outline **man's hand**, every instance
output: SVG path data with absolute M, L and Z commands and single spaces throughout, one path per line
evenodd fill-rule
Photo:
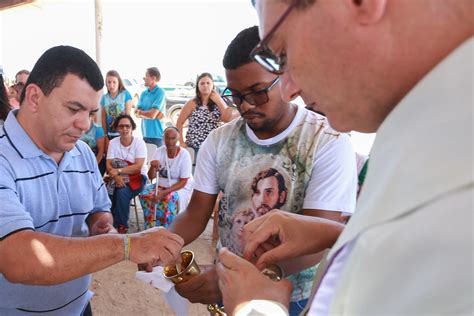
M 90 236 L 92 236 L 110 233 L 117 233 L 117 230 L 112 226 L 113 221 L 112 216 L 110 212 L 97 212 L 88 216 L 86 221 L 89 227 L 89 232 Z
M 146 263 L 152 266 L 156 266 L 159 265 L 164 266 L 181 262 L 181 257 L 180 253 L 185 241 L 179 236 L 170 232 L 162 227 L 155 227 L 136 234 L 130 234 L 130 252 L 129 256 L 131 261 L 138 264 L 142 264 Z
M 256 219 L 244 226 L 244 242 L 245 240 L 244 257 L 248 260 L 258 258 L 256 265 L 258 269 L 263 269 L 269 264 L 305 255 L 319 252 L 331 247 L 337 239 L 345 225 L 329 220 L 316 217 L 300 215 L 277 210 L 273 210 L 263 216 Z
M 219 262 L 216 269 L 219 279 L 218 283 L 222 294 L 225 310 L 228 315 L 234 315 L 244 303 L 257 299 L 262 300 L 269 300 L 276 301 L 288 307 L 292 290 L 292 285 L 290 281 L 283 279 L 277 282 L 271 280 L 265 277 L 254 265 L 224 248 L 219 251 Z
M 189 280 L 181 284 L 175 286 L 176 291 L 183 297 L 188 299 L 192 303 L 210 304 L 217 303 L 221 300 L 221 295 L 218 284 L 218 280 L 215 268 L 215 265 L 205 265 L 201 266 L 200 265 L 201 273 L 195 276 Z

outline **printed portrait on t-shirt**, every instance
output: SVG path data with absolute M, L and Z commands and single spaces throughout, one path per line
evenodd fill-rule
M 281 209 L 285 204 L 288 190 L 286 184 L 289 180 L 289 176 L 286 173 L 286 179 L 283 171 L 279 171 L 275 166 L 264 168 L 259 170 L 255 168 L 261 168 L 269 163 L 251 164 L 237 176 L 234 182 L 245 186 L 240 186 L 240 188 L 247 188 L 236 193 L 236 206 L 233 211 L 221 215 L 225 218 L 223 222 L 227 233 L 222 239 L 223 244 L 237 254 L 242 254 L 244 245 L 243 238 L 243 227 L 248 223 L 256 218 L 264 215 L 274 209 Z
M 269 168 L 258 173 L 253 179 L 251 187 L 252 193 L 252 205 L 256 213 L 257 217 L 265 215 L 269 211 L 273 209 L 280 209 L 285 204 L 287 191 L 284 178 L 275 168 Z
M 117 102 L 113 102 L 108 105 L 108 111 L 107 109 L 108 114 L 107 121 L 109 128 L 111 128 L 116 118 L 120 115 L 122 111 Z
M 329 126 L 326 130 L 326 121 L 310 112 L 297 112 L 302 113 L 300 118 L 295 118 L 295 125 L 289 130 L 270 139 L 258 139 L 243 120 L 233 121 L 214 131 L 207 138 L 208 146 L 203 146 L 199 163 L 203 167 L 199 176 L 206 177 L 208 172 L 211 176 L 208 181 L 202 181 L 199 187 L 216 195 L 216 189 L 222 191 L 218 212 L 219 241 L 217 247 L 225 247 L 240 256 L 244 247 L 243 233 L 245 226 L 272 210 L 277 209 L 287 212 L 301 214 L 305 203 L 311 204 L 323 198 L 316 191 L 311 183 L 311 178 L 317 179 L 314 168 L 316 148 L 323 149 L 337 136 L 329 133 Z M 314 267 L 289 277 L 293 281 L 294 291 L 291 300 L 298 301 L 309 296 L 314 275 Z
M 244 226 L 255 218 L 256 214 L 252 208 L 246 207 L 248 208 L 240 208 L 235 211 L 232 217 L 231 232 L 232 243 L 237 250 L 243 251 L 243 230 Z

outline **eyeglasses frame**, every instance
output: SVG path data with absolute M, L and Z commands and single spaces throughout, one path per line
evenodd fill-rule
M 227 88 L 223 90 L 223 94 L 220 96 L 226 101 L 231 101 L 227 99 L 232 99 L 237 96 L 240 100 L 240 104 L 239 105 L 235 105 L 232 100 L 231 104 L 228 103 L 230 102 L 225 102 L 231 106 L 237 107 L 241 106 L 244 100 L 248 103 L 252 105 L 257 106 L 267 103 L 269 99 L 268 93 L 278 82 L 280 78 L 278 75 L 276 78 L 272 80 L 270 85 L 269 86 L 264 88 L 257 91 L 252 91 L 247 93 L 241 94 L 234 94 L 226 95 L 225 92 L 227 90 L 231 90 Z M 254 103 L 248 101 L 245 97 L 246 96 L 258 93 L 263 93 L 261 92 L 265 92 L 267 100 L 265 102 L 257 104 L 252 104 Z
M 277 55 L 269 48 L 268 43 L 270 42 L 271 38 L 276 31 L 285 20 L 291 12 L 297 5 L 293 2 L 286 10 L 278 20 L 273 27 L 264 37 L 250 53 L 250 58 L 259 64 L 268 71 L 274 74 L 279 75 L 283 74 L 284 70 L 282 64 L 282 57 Z M 280 69 L 276 69 L 270 64 L 264 62 L 264 59 L 258 58 L 257 56 L 263 55 L 262 52 L 263 52 L 274 60 L 280 67 Z

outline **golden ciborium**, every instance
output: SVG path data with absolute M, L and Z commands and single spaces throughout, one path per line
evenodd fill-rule
M 196 275 L 200 274 L 200 269 L 198 265 L 195 260 L 195 257 L 193 252 L 189 250 L 185 250 L 181 252 L 182 263 L 172 266 L 165 266 L 163 272 L 165 278 L 171 281 L 175 284 L 179 284 L 187 281 Z
M 171 281 L 175 284 L 179 284 L 183 283 L 187 281 L 196 275 L 200 274 L 200 269 L 195 259 L 195 256 L 193 252 L 189 250 L 183 250 L 181 253 L 182 262 L 173 266 L 166 266 L 163 270 L 163 274 L 165 278 Z M 266 268 L 261 271 L 265 276 L 274 281 L 280 281 L 284 277 L 282 269 L 276 264 L 272 264 Z M 218 304 L 209 304 L 207 308 L 211 315 L 218 316 L 222 316 L 226 315 L 225 311 L 223 307 L 219 307 Z

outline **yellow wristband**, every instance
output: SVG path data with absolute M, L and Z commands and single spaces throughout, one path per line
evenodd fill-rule
M 124 247 L 124 260 L 129 260 L 131 247 L 131 243 L 130 236 L 128 234 L 124 234 L 126 235 L 123 235 Z

